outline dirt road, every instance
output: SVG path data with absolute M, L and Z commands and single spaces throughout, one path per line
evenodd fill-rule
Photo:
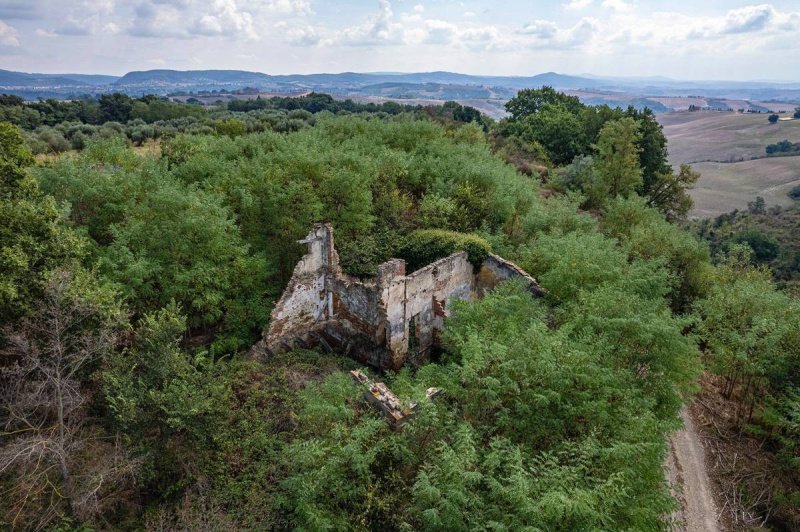
M 674 494 L 682 507 L 670 517 L 677 530 L 692 532 L 721 532 L 722 529 L 717 520 L 718 514 L 705 464 L 705 454 L 703 446 L 688 410 L 685 406 L 681 413 L 684 424 L 684 428 L 674 434 L 671 443 L 670 455 L 667 462 L 667 475 Z

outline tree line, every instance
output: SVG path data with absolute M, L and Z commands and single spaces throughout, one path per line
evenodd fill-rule
M 362 113 L 385 116 L 409 113 L 425 114 L 437 120 L 459 123 L 475 122 L 488 123 L 477 109 L 454 102 L 446 102 L 440 106 L 422 106 L 401 105 L 395 102 L 373 103 L 357 103 L 350 100 L 339 101 L 326 94 L 313 93 L 300 97 L 279 97 L 236 100 L 207 108 L 201 105 L 171 101 L 167 98 L 148 95 L 135 99 L 120 93 L 104 94 L 96 99 L 88 98 L 68 101 L 51 99 L 29 102 L 13 95 L 0 95 L 0 119 L 19 126 L 24 132 L 28 146 L 34 154 L 56 154 L 71 150 L 81 150 L 93 139 L 105 139 L 119 137 L 137 146 L 170 138 L 180 134 L 212 134 L 235 135 L 272 130 L 280 132 L 294 131 L 313 124 L 313 114 L 324 112 L 343 114 Z

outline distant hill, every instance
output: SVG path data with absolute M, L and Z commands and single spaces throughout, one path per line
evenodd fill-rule
M 55 76 L 77 81 L 78 82 L 89 85 L 98 86 L 110 85 L 119 79 L 119 76 L 115 76 L 92 74 L 58 74 L 53 76 Z
M 99 86 L 108 85 L 119 79 L 114 76 L 78 74 L 46 74 L 17 72 L 5 70 L 0 70 L 0 88 L 13 87 L 42 87 L 47 88 L 61 86 L 71 86 L 75 87 L 88 86 Z
M 567 89 L 595 88 L 607 83 L 602 80 L 548 73 L 527 77 L 479 76 L 447 72 L 409 73 L 358 73 L 348 72 L 332 74 L 328 73 L 297 75 L 269 75 L 264 73 L 233 70 L 200 70 L 196 71 L 150 70 L 131 72 L 118 79 L 114 84 L 118 86 L 136 86 L 152 84 L 203 85 L 218 83 L 227 85 L 264 86 L 287 84 L 306 85 L 310 87 L 331 85 L 344 86 L 362 86 L 386 83 L 476 85 L 517 88 L 547 85 Z
M 800 83 L 705 81 L 681 81 L 664 78 L 608 78 L 589 76 L 575 76 L 549 72 L 531 76 L 481 76 L 442 71 L 415 73 L 357 73 L 353 72 L 283 75 L 272 75 L 264 73 L 238 70 L 193 70 L 185 71 L 159 69 L 129 72 L 121 77 L 83 74 L 39 74 L 0 70 L 0 88 L 14 87 L 73 85 L 104 87 L 108 90 L 116 88 L 156 86 L 160 87 L 229 86 L 269 88 L 291 85 L 304 86 L 312 89 L 331 86 L 344 87 L 362 87 L 384 83 L 475 85 L 516 89 L 549 85 L 562 90 L 583 90 L 636 91 L 641 95 L 677 95 L 697 90 L 708 96 L 721 96 L 725 93 L 754 91 L 776 95 L 786 91 L 800 91 Z
M 113 83 L 117 86 L 130 86 L 156 84 L 193 85 L 198 84 L 235 84 L 254 85 L 272 82 L 270 76 L 261 73 L 235 70 L 207 70 L 187 71 L 165 70 L 134 71 L 126 74 Z
M 492 116 L 501 117 L 504 111 L 495 104 L 510 99 L 518 90 L 548 85 L 577 96 L 586 103 L 641 107 L 647 106 L 659 113 L 682 109 L 685 98 L 703 99 L 703 107 L 726 109 L 753 109 L 757 102 L 765 102 L 763 110 L 791 108 L 800 102 L 800 83 L 681 81 L 658 77 L 640 78 L 616 78 L 589 76 L 576 76 L 550 72 L 529 76 L 482 76 L 442 71 L 411 73 L 384 72 L 362 73 L 355 72 L 277 75 L 239 70 L 194 70 L 186 71 L 158 69 L 130 72 L 120 77 L 82 74 L 38 74 L 0 70 L 0 92 L 12 93 L 33 100 L 44 97 L 69 98 L 113 92 L 123 92 L 135 97 L 146 94 L 171 95 L 219 91 L 237 92 L 248 87 L 248 93 L 294 94 L 312 91 L 328 93 L 343 98 L 364 96 L 408 101 L 413 99 L 471 101 L 471 105 L 483 103 L 496 110 Z

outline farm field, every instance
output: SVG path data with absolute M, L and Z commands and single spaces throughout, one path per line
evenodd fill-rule
M 720 112 L 676 112 L 657 116 L 669 141 L 669 159 L 672 164 L 690 163 L 702 176 L 692 193 L 696 205 L 689 215 L 696 218 L 711 217 L 737 209 L 743 209 L 757 196 L 763 196 L 768 206 L 793 204 L 787 192 L 800 183 L 800 157 L 764 157 L 766 145 L 786 139 L 800 143 L 800 120 L 783 121 L 770 125 L 765 114 L 744 114 Z
M 737 163 L 700 163 L 692 165 L 695 170 L 700 172 L 702 176 L 691 194 L 695 202 L 695 207 L 689 216 L 698 218 L 711 217 L 737 209 L 746 209 L 748 203 L 758 196 L 764 197 L 767 206 L 781 205 L 786 206 L 795 203 L 787 194 L 793 187 L 800 184 L 800 156 L 751 160 Z
M 659 120 L 669 141 L 669 159 L 672 164 L 706 162 L 736 162 L 764 156 L 766 145 L 786 139 L 800 143 L 800 120 L 782 121 L 775 124 L 769 124 L 766 114 L 742 114 L 730 112 L 716 112 L 712 111 L 690 112 L 686 111 L 657 115 Z

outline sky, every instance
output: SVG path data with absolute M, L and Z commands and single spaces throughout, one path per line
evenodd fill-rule
M 415 72 L 441 70 L 488 75 L 530 75 L 551 71 L 568 74 L 630 77 L 664 76 L 679 79 L 800 81 L 800 0 L 776 0 L 766 4 L 731 0 L 493 0 L 0 0 L 0 65 L 1 69 L 51 73 L 98 73 L 120 75 L 128 71 L 154 69 L 243 69 L 275 74 L 330 72 Z

